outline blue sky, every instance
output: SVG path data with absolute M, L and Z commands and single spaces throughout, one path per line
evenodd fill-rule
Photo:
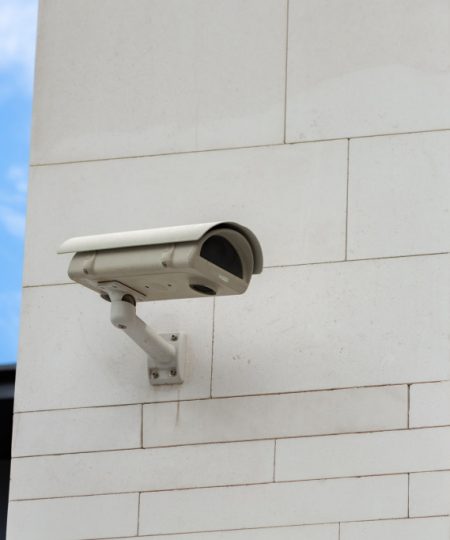
M 17 351 L 23 255 L 23 241 L 25 222 L 27 178 L 30 127 L 37 4 L 37 0 L 0 0 L 0 264 L 0 364 L 15 363 Z

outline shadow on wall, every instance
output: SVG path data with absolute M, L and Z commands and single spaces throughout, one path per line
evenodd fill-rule
M 6 526 L 8 502 L 8 495 L 10 471 L 12 430 L 13 410 L 14 382 L 15 382 L 15 366 L 7 365 L 5 366 L 0 366 L 0 540 L 6 540 Z

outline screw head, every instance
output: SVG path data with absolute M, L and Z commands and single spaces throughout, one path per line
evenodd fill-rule
M 177 370 L 175 369 L 171 369 L 170 371 L 170 375 L 171 377 L 175 377 L 177 374 Z
M 159 372 L 155 370 L 156 371 L 152 371 L 151 373 L 151 377 L 154 379 L 158 379 L 159 377 Z
M 178 340 L 178 336 L 174 334 L 172 334 L 170 339 L 172 340 L 170 341 L 176 341 Z

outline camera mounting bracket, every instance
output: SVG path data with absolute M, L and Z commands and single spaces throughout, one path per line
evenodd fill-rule
M 186 336 L 180 333 L 164 334 L 159 334 L 136 315 L 136 300 L 129 288 L 118 282 L 102 282 L 101 287 L 105 293 L 105 297 L 111 301 L 111 321 L 114 326 L 127 334 L 148 356 L 148 372 L 151 385 L 166 385 L 179 384 L 183 382 L 183 372 L 186 350 Z

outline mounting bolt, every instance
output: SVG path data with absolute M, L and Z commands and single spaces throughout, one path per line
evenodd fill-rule
M 151 377 L 154 379 L 158 379 L 159 377 L 159 372 L 157 371 L 152 371 L 151 373 Z
M 175 369 L 171 369 L 170 371 L 170 375 L 171 377 L 175 377 L 177 374 L 177 370 Z
M 170 341 L 176 341 L 178 340 L 178 336 L 174 334 L 172 334 L 170 339 L 172 340 Z

